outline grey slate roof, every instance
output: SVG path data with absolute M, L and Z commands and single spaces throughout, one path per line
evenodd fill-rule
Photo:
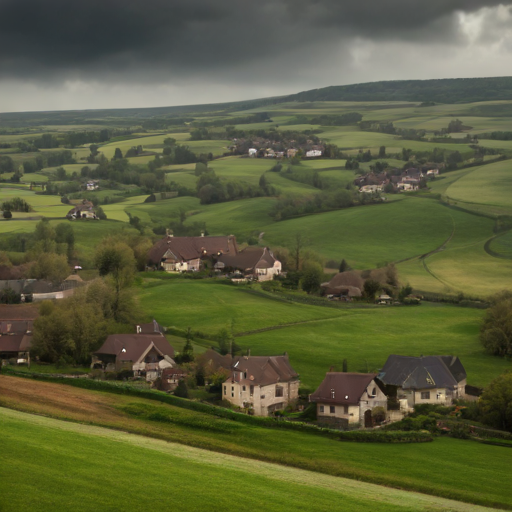
M 412 357 L 408 356 L 390 355 L 377 378 L 384 384 L 387 385 L 399 386 L 403 389 L 417 389 L 450 388 L 456 387 L 458 383 L 466 378 L 466 373 L 464 368 L 458 357 L 452 356 L 432 356 Z

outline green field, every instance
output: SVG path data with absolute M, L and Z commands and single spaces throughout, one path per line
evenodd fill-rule
M 263 331 L 237 337 L 237 342 L 244 350 L 250 348 L 252 354 L 261 355 L 288 352 L 292 364 L 299 373 L 304 386 L 315 388 L 331 365 L 341 366 L 343 359 L 347 359 L 350 371 L 379 371 L 390 354 L 414 355 L 449 354 L 458 355 L 465 366 L 470 384 L 484 386 L 510 366 L 509 362 L 486 354 L 478 339 L 479 327 L 483 314 L 481 310 L 451 306 L 422 304 L 418 307 L 331 308 L 278 301 L 271 296 L 259 296 L 232 286 L 211 281 L 174 280 L 150 280 L 138 290 L 139 301 L 146 315 L 152 316 L 163 325 L 184 329 L 188 327 L 210 335 L 215 334 L 222 328 L 231 328 L 237 334 L 267 329 Z
M 312 472 L 208 451 L 94 426 L 82 425 L 1 409 L 2 433 L 8 440 L 1 452 L 0 487 L 3 511 L 25 510 L 32 511 L 79 510 L 122 510 L 128 502 L 131 509 L 145 507 L 149 498 L 153 506 L 194 511 L 200 509 L 223 510 L 237 500 L 239 510 L 342 510 L 411 511 L 420 510 L 485 511 L 483 507 Z M 444 467 L 457 472 L 450 480 L 454 497 L 477 498 L 481 502 L 508 504 L 506 491 L 498 489 L 505 476 L 483 463 L 482 454 L 492 454 L 495 462 L 504 463 L 503 449 L 476 445 L 468 448 L 469 456 L 478 457 L 479 461 L 472 460 L 473 474 L 485 468 L 486 475 L 474 483 L 473 489 L 459 489 L 466 479 L 459 476 L 468 473 L 456 456 L 448 464 L 447 455 L 451 455 L 460 442 L 445 441 L 420 447 L 433 458 L 441 454 Z M 400 447 L 388 447 L 401 451 L 402 467 L 414 470 L 403 475 L 410 483 L 425 473 L 424 465 L 416 463 L 426 456 L 418 454 L 419 444 Z M 367 466 L 386 456 L 386 446 L 359 446 L 358 458 Z M 338 452 L 352 452 L 353 446 L 339 444 Z M 347 458 L 357 467 L 353 452 Z M 277 439 L 285 440 L 281 432 L 275 432 Z M 291 440 L 297 442 L 295 433 L 291 433 Z M 432 475 L 430 482 L 440 479 Z
M 470 172 L 466 174 L 449 186 L 446 191 L 446 195 L 450 198 L 468 203 L 473 203 L 508 208 L 512 214 L 512 165 L 510 161 L 503 161 L 475 168 Z

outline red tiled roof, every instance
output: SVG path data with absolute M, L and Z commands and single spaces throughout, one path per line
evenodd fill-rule
M 22 351 L 29 350 L 31 346 L 32 337 L 30 335 L 21 334 L 17 335 L 6 335 L 0 336 L 0 352 L 18 352 Z
M 268 248 L 256 247 L 249 247 L 236 254 L 226 254 L 219 257 L 218 261 L 223 263 L 227 267 L 236 268 L 243 271 L 248 270 L 253 270 L 257 268 L 272 268 L 276 260 L 275 258 Z
M 174 349 L 163 335 L 157 334 L 113 334 L 108 337 L 100 349 L 92 354 L 99 355 L 114 355 L 123 361 L 138 361 L 144 352 L 150 347 L 151 343 L 164 355 L 174 358 Z
M 368 386 L 378 374 L 345 373 L 337 372 L 328 372 L 318 388 L 310 397 L 310 402 L 321 402 L 337 404 L 356 405 L 358 404 L 364 392 Z
M 254 385 L 264 386 L 275 383 L 286 382 L 297 379 L 298 375 L 291 366 L 287 354 L 280 356 L 242 356 L 235 358 L 232 368 L 232 372 L 243 372 L 247 374 L 247 378 L 240 381 Z
M 178 261 L 187 261 L 205 256 L 211 256 L 221 254 L 237 254 L 236 238 L 232 236 L 178 237 L 174 237 L 168 236 L 156 243 L 150 250 L 148 256 L 150 263 L 155 264 L 160 263 L 165 253 L 169 250 L 173 253 Z

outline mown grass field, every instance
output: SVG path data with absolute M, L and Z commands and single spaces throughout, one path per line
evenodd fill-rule
M 494 206 L 507 207 L 512 214 L 512 163 L 508 160 L 474 168 L 471 172 L 466 174 L 449 186 L 446 191 L 446 195 L 451 198 L 469 203 L 474 203 Z
M 229 489 L 226 499 L 232 500 L 242 488 L 244 493 L 263 479 L 265 508 L 276 506 L 275 510 L 290 510 L 288 495 L 282 495 L 282 503 L 267 499 L 268 493 L 281 492 L 279 482 L 286 482 L 286 490 L 300 496 L 306 510 L 323 510 L 323 501 L 309 495 L 315 488 L 355 496 L 355 503 L 340 501 L 341 510 L 358 510 L 357 503 L 363 499 L 361 510 L 378 509 L 381 503 L 403 506 L 408 510 L 473 510 L 471 503 L 512 508 L 512 502 L 506 483 L 511 476 L 507 449 L 465 441 L 441 438 L 429 443 L 399 445 L 348 443 L 300 432 L 256 427 L 134 397 L 87 391 L 63 385 L 0 376 L 0 403 L 17 409 L 85 423 L 106 426 L 109 430 L 1 409 L 3 433 L 9 440 L 0 456 L 10 462 L 0 466 L 6 477 L 0 479 L 1 497 L 10 496 L 8 501 L 23 509 L 32 503 L 31 496 L 38 494 L 35 510 L 60 509 L 60 501 L 68 506 L 79 495 L 78 506 L 94 500 L 95 510 L 117 502 L 119 495 L 133 497 L 129 503 L 136 503 L 139 495 L 147 502 L 147 489 L 171 489 L 167 504 L 180 489 L 185 490 L 180 506 L 212 504 Z M 150 412 L 168 416 L 169 422 L 155 422 L 144 418 Z M 374 483 L 427 493 L 420 495 L 373 485 Z M 124 434 L 111 428 L 158 438 L 160 441 Z M 442 502 L 434 496 L 463 500 L 468 503 Z M 258 501 L 249 503 L 249 510 L 261 509 Z M 335 511 L 338 502 L 330 498 L 328 508 Z M 75 483 L 72 487 L 64 483 L 71 477 Z M 293 488 L 294 483 L 300 483 L 300 491 Z M 207 423 L 210 428 L 197 428 Z
M 246 292 L 243 288 L 218 283 L 214 280 L 200 281 L 174 279 L 158 281 L 150 280 L 137 291 L 142 310 L 163 325 L 185 329 L 190 326 L 194 330 L 213 335 L 223 328 L 233 329 L 235 335 L 263 329 L 263 331 L 237 337 L 237 342 L 244 350 L 251 349 L 251 354 L 264 355 L 288 352 L 292 364 L 301 376 L 302 385 L 315 389 L 332 364 L 341 369 L 343 359 L 347 359 L 350 371 L 367 372 L 379 371 L 390 354 L 419 355 L 451 354 L 459 356 L 465 366 L 470 384 L 484 386 L 511 366 L 509 362 L 486 354 L 478 338 L 479 328 L 483 314 L 483 310 L 425 303 L 416 307 L 333 308 L 278 301 L 271 296 L 261 296 Z

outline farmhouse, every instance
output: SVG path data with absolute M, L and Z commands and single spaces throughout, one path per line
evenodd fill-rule
M 213 267 L 218 270 L 238 270 L 244 273 L 245 277 L 250 277 L 262 281 L 272 280 L 274 276 L 279 275 L 282 269 L 281 262 L 275 258 L 273 254 L 268 247 L 249 247 L 235 254 L 222 254 Z
M 466 372 L 459 358 L 454 356 L 428 356 L 414 357 L 395 355 L 390 355 L 378 376 L 378 380 L 395 394 L 399 400 L 407 401 L 407 407 L 412 408 L 418 404 L 429 403 L 434 404 L 451 405 L 453 400 L 465 398 Z
M 84 204 L 79 205 L 75 206 L 66 214 L 66 218 L 70 220 L 84 219 L 88 219 L 99 220 L 99 218 L 96 214 L 93 204 L 88 201 L 84 201 Z
M 30 350 L 32 342 L 32 338 L 31 334 L 9 334 L 9 335 L 0 335 L 0 360 L 2 365 L 9 362 L 13 364 L 26 364 L 30 365 Z
M 308 399 L 317 406 L 317 417 L 320 422 L 330 423 L 338 426 L 347 427 L 354 424 L 358 424 L 365 427 L 373 427 L 373 411 L 375 407 L 387 408 L 387 398 L 375 381 L 376 374 L 328 372 L 317 390 Z
M 322 157 L 322 152 L 321 150 L 313 149 L 314 150 L 307 151 L 305 155 L 308 158 Z
M 175 367 L 174 350 L 163 335 L 159 334 L 116 334 L 108 336 L 101 348 L 93 353 L 91 368 L 102 369 L 109 371 L 119 371 L 125 369 L 133 371 L 134 376 L 145 376 L 147 381 L 152 381 L 161 376 L 163 369 Z
M 174 237 L 169 234 L 158 242 L 150 249 L 148 257 L 149 264 L 169 272 L 199 271 L 202 267 L 202 260 L 213 257 L 217 258 L 223 255 L 233 255 L 237 254 L 238 250 L 235 236 L 220 236 L 180 237 Z
M 257 416 L 267 416 L 279 410 L 283 410 L 289 404 L 298 399 L 298 392 L 300 383 L 299 376 L 290 365 L 287 353 L 281 356 L 243 356 L 234 358 L 234 363 L 231 368 L 231 375 L 222 385 L 222 398 L 241 408 L 248 408 Z
M 180 368 L 166 368 L 162 371 L 160 384 L 159 389 L 163 391 L 172 392 L 178 385 L 180 380 L 184 379 L 187 375 L 186 371 Z
M 359 274 L 353 271 L 345 271 L 347 272 L 337 273 L 330 281 L 321 284 L 324 294 L 350 299 L 354 297 L 362 297 L 362 290 L 364 286 L 364 281 Z

